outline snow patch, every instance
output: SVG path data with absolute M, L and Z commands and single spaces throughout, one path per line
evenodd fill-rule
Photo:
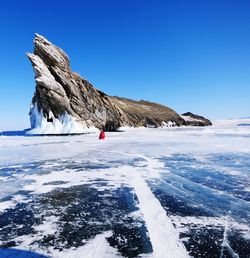
M 192 116 L 187 116 L 181 115 L 181 116 L 185 121 L 190 122 L 204 122 L 200 119 L 191 117 Z
M 24 197 L 20 195 L 15 195 L 11 200 L 0 202 L 0 213 L 4 212 L 7 208 L 8 209 L 15 207 L 15 205 L 19 203 L 19 204 L 22 203 L 27 203 L 30 201 L 28 200 Z
M 106 238 L 111 237 L 113 232 L 109 231 L 98 235 L 93 239 L 83 246 L 75 249 L 70 249 L 63 253 L 58 252 L 53 254 L 54 257 L 63 258 L 83 258 L 81 257 L 88 258 L 100 257 L 105 258 L 116 258 L 121 257 L 118 253 L 116 249 L 110 246 Z
M 139 207 L 143 215 L 146 224 L 153 249 L 153 258 L 170 258 L 177 257 L 179 258 L 190 257 L 186 249 L 181 241 L 180 241 L 178 232 L 174 227 L 170 218 L 167 216 L 165 211 L 158 200 L 155 197 L 141 176 L 137 175 L 138 176 L 133 177 L 132 184 L 134 188 L 139 201 Z
M 162 122 L 161 128 L 162 126 L 162 128 L 167 127 L 175 127 L 176 125 L 176 123 L 171 121 L 167 121 L 169 122 Z

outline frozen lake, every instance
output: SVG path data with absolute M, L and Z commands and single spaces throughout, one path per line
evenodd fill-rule
M 0 136 L 0 257 L 137 257 L 178 258 L 185 257 L 226 258 L 231 257 L 250 258 L 250 126 L 219 125 L 209 128 L 176 128 L 154 129 L 136 129 L 113 133 L 106 133 L 106 141 L 99 141 L 97 134 L 70 136 L 27 137 L 23 136 Z

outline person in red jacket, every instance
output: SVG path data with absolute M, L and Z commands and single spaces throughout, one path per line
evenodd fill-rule
M 104 140 L 105 138 L 105 133 L 103 129 L 102 129 L 99 136 L 99 140 Z

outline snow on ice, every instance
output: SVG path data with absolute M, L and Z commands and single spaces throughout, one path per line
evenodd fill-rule
M 174 257 L 249 257 L 250 253 L 250 216 L 249 174 L 250 170 L 250 127 L 238 126 L 239 121 L 222 121 L 209 128 L 180 127 L 124 129 L 120 132 L 106 133 L 106 141 L 98 141 L 98 133 L 73 136 L 38 136 L 34 137 L 22 136 L 5 136 L 0 139 L 0 257 L 8 257 L 15 252 L 21 257 L 23 251 L 28 258 L 37 253 L 48 257 L 153 257 L 161 258 Z M 63 126 L 63 121 L 71 119 L 69 117 L 61 119 L 58 132 L 67 131 Z M 39 123 L 43 129 L 43 122 L 39 119 L 34 122 Z

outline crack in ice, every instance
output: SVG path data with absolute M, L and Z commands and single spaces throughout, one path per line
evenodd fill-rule
M 228 218 L 226 218 L 225 224 L 225 228 L 223 236 L 223 241 L 221 245 L 222 246 L 220 256 L 219 258 L 223 258 L 224 256 L 224 251 L 227 250 L 228 252 L 232 257 L 233 258 L 239 258 L 239 255 L 234 251 L 230 245 L 230 244 L 227 238 L 227 233 L 229 229 L 228 226 Z
M 149 177 L 158 175 L 157 169 L 162 168 L 163 164 L 157 160 L 149 158 L 145 156 L 137 155 L 145 160 L 141 162 L 141 163 L 147 166 L 143 167 L 137 167 L 125 166 L 119 168 L 119 172 L 123 173 L 129 177 L 131 185 L 134 189 L 136 194 L 139 201 L 138 205 L 141 212 L 146 225 L 151 243 L 153 248 L 153 252 L 152 257 L 157 258 L 175 258 L 173 257 L 183 258 L 190 257 L 184 245 L 180 240 L 178 231 L 175 228 L 171 220 L 167 215 L 165 210 L 161 205 L 159 201 L 154 195 L 147 184 L 143 176 Z

